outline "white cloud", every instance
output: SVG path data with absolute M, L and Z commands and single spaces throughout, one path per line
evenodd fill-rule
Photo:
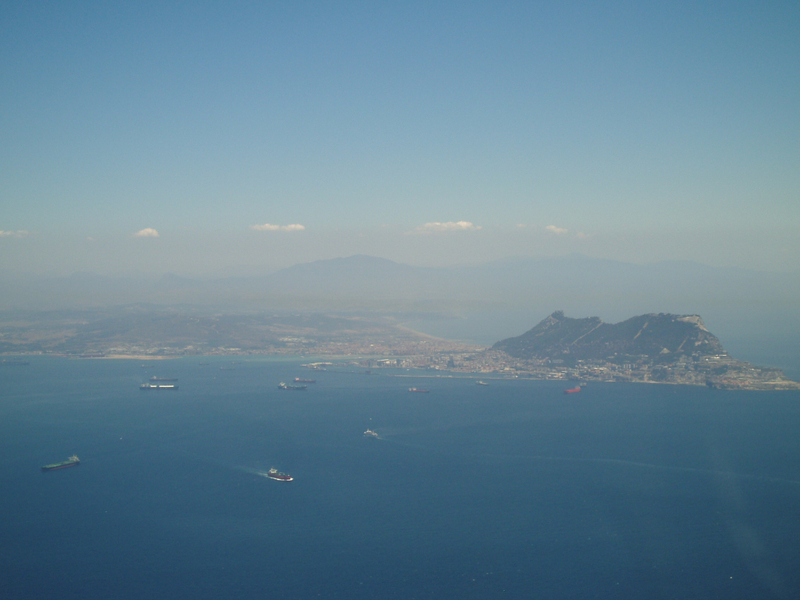
M 431 222 L 417 227 L 408 233 L 417 234 L 421 234 L 458 231 L 474 231 L 482 229 L 482 226 L 477 226 L 470 222 L 464 221 L 460 221 L 456 222 Z
M 157 230 L 152 228 L 145 228 L 133 234 L 137 237 L 159 237 L 159 234 Z
M 267 223 L 261 225 L 254 225 L 250 228 L 257 231 L 282 231 L 287 232 L 304 231 L 306 227 L 300 224 L 280 225 L 275 225 Z
M 569 231 L 567 229 L 558 227 L 553 225 L 548 225 L 545 229 L 550 232 L 552 233 L 559 234 L 565 234 Z
M 0 230 L 0 237 L 24 237 L 30 234 L 30 232 L 26 230 L 8 231 Z

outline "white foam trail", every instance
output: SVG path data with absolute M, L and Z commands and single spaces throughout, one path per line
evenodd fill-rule
M 248 473 L 264 477 L 268 477 L 268 473 L 254 468 L 238 465 L 232 465 L 232 468 Z

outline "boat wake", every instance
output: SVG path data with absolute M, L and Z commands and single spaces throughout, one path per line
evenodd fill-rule
M 274 480 L 285 482 L 290 482 L 294 480 L 291 476 L 281 472 L 274 468 L 272 468 L 268 471 L 262 471 L 258 469 L 248 467 L 239 465 L 233 465 L 233 468 L 241 471 Z
M 268 472 L 253 468 L 239 465 L 232 465 L 232 468 L 244 472 L 263 477 L 267 478 L 269 477 Z

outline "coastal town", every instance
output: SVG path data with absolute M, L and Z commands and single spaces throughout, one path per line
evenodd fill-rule
M 512 347 L 498 348 L 516 337 L 489 347 L 427 336 L 398 325 L 377 320 L 318 318 L 313 322 L 287 324 L 285 320 L 258 320 L 248 316 L 249 321 L 238 319 L 175 319 L 146 331 L 140 324 L 124 322 L 120 319 L 97 326 L 92 322 L 79 327 L 72 322 L 41 327 L 29 326 L 0 328 L 2 364 L 16 364 L 21 355 L 39 355 L 94 359 L 109 358 L 164 359 L 195 356 L 234 357 L 267 355 L 300 357 L 312 368 L 326 362 L 333 368 L 356 366 L 360 369 L 404 369 L 425 370 L 429 376 L 477 376 L 483 378 L 517 378 L 579 382 L 630 382 L 693 385 L 724 389 L 757 390 L 798 390 L 800 385 L 786 377 L 780 369 L 756 366 L 729 356 L 714 337 L 706 352 L 648 354 L 622 353 L 601 358 L 542 352 L 535 356 L 514 356 Z M 550 322 L 582 327 L 583 322 L 565 319 L 557 313 L 537 327 Z M 695 327 L 695 322 L 678 324 Z
M 316 345 L 299 340 L 290 341 L 304 344 L 302 349 L 291 344 L 256 351 L 232 347 L 219 347 L 200 352 L 191 346 L 180 349 L 137 345 L 113 346 L 102 352 L 75 354 L 44 353 L 77 358 L 115 358 L 164 359 L 192 356 L 238 357 L 264 355 L 279 355 L 314 358 L 304 366 L 311 369 L 357 368 L 366 371 L 374 369 L 405 369 L 426 371 L 430 377 L 444 377 L 476 375 L 486 379 L 512 379 L 559 380 L 567 382 L 617 382 L 695 385 L 724 389 L 759 390 L 798 390 L 800 384 L 786 378 L 779 369 L 755 366 L 723 354 L 692 358 L 682 357 L 674 363 L 654 361 L 645 356 L 620 362 L 596 359 L 578 360 L 572 366 L 559 359 L 522 359 L 513 357 L 502 350 L 432 339 L 414 342 L 376 343 L 330 342 Z
M 358 364 L 365 367 L 379 367 L 422 369 L 441 374 L 481 375 L 484 379 L 499 378 L 520 378 L 540 380 L 559 380 L 575 382 L 617 382 L 695 385 L 724 389 L 759 390 L 800 390 L 800 384 L 786 378 L 780 369 L 759 367 L 733 358 L 725 354 L 700 358 L 696 360 L 683 360 L 670 364 L 658 364 L 644 356 L 633 362 L 618 363 L 594 359 L 585 361 L 579 360 L 575 366 L 566 366 L 563 361 L 547 359 L 533 360 L 516 359 L 501 351 L 488 349 L 477 352 L 416 356 L 391 359 L 360 360 Z

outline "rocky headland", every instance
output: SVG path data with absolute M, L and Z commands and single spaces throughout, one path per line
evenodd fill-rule
M 717 337 L 708 331 L 699 315 L 649 314 L 637 316 L 616 324 L 605 323 L 596 317 L 578 319 L 566 317 L 562 311 L 556 311 L 524 334 L 497 342 L 491 350 L 504 354 L 517 361 L 515 369 L 526 368 L 533 373 L 552 372 L 565 374 L 571 379 L 624 381 L 699 385 L 727 389 L 776 390 L 800 389 L 800 384 L 787 378 L 780 369 L 760 367 L 733 358 L 728 355 Z

